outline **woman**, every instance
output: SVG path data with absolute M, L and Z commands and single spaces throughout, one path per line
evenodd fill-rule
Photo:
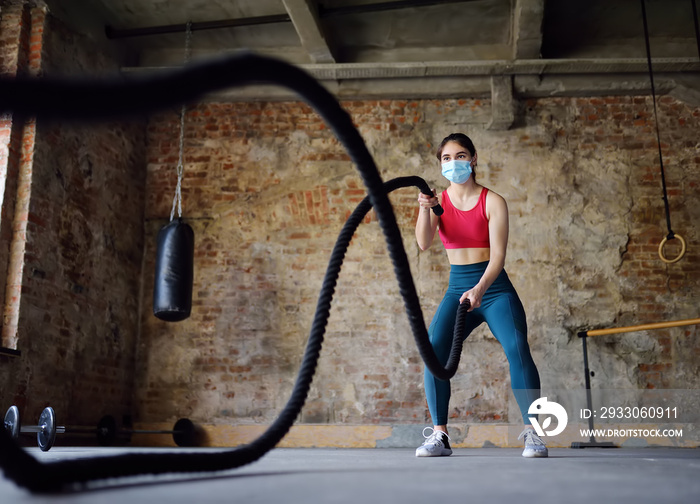
M 450 181 L 450 185 L 441 195 L 439 202 L 436 196 L 419 195 L 420 210 L 416 225 L 416 239 L 421 250 L 429 249 L 437 230 L 446 250 L 451 267 L 447 291 L 435 314 L 429 329 L 430 341 L 441 363 L 445 365 L 450 351 L 457 309 L 461 303 L 468 300 L 470 304 L 465 330 L 464 339 L 483 322 L 487 323 L 491 331 L 503 347 L 510 366 L 511 384 L 526 427 L 518 439 L 525 438 L 524 457 L 548 457 L 547 448 L 530 425 L 527 412 L 530 404 L 539 397 L 540 382 L 538 372 L 530 353 L 527 337 L 526 317 L 522 305 L 504 269 L 508 232 L 508 210 L 505 200 L 501 196 L 477 183 L 474 170 L 477 165 L 477 153 L 472 141 L 465 134 L 455 133 L 443 139 L 437 151 L 437 157 L 442 166 L 442 174 Z M 425 368 L 425 392 L 434 426 L 425 441 L 416 451 L 416 456 L 449 456 L 452 452 L 446 427 L 450 394 L 450 383 L 436 378 Z M 430 209 L 440 203 L 445 212 L 438 218 Z

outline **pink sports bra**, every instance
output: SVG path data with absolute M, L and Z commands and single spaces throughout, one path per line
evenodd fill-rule
M 488 189 L 483 188 L 480 194 L 478 202 L 475 207 L 467 211 L 459 210 L 452 205 L 447 190 L 443 191 L 441 203 L 444 211 L 439 220 L 439 235 L 446 249 L 473 248 L 490 248 L 488 220 L 486 216 L 485 206 Z

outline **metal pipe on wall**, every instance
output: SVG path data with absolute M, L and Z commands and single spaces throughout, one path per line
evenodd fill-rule
M 668 321 L 656 323 L 642 324 L 638 325 L 604 329 L 599 329 L 584 331 L 579 333 L 579 337 L 588 336 L 597 336 L 649 330 L 682 326 L 700 324 L 700 318 L 696 318 L 692 319 L 687 319 L 672 321 Z

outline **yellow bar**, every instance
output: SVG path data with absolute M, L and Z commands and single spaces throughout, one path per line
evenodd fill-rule
M 638 325 L 614 328 L 589 330 L 584 333 L 588 336 L 596 336 L 621 333 L 641 331 L 690 325 L 700 324 L 700 318 L 695 318 L 693 319 L 688 319 Z

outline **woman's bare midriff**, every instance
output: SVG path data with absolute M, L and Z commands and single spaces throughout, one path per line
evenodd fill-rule
M 458 249 L 446 249 L 449 263 L 453 265 L 466 265 L 489 261 L 490 259 L 490 248 L 462 248 Z

